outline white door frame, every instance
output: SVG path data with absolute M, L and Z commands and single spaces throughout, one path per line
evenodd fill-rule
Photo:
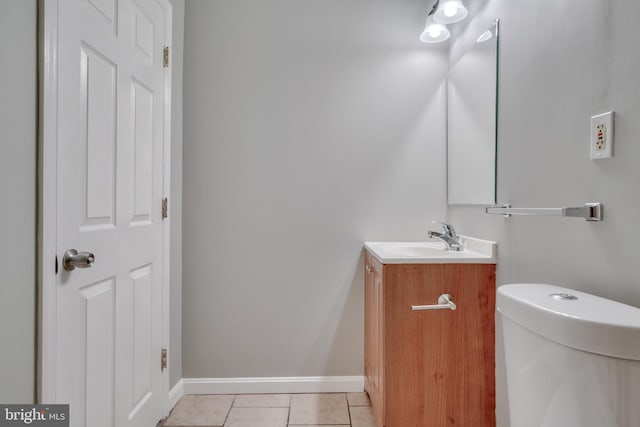
M 57 236 L 57 145 L 58 65 L 57 61 L 58 7 L 60 0 L 39 0 L 39 42 L 40 46 L 39 77 L 39 114 L 40 118 L 39 135 L 38 177 L 39 189 L 38 236 L 38 345 L 37 402 L 42 403 L 65 403 L 56 401 L 56 336 L 57 332 L 56 317 L 57 313 L 55 264 Z M 161 289 L 162 297 L 162 314 L 161 337 L 164 348 L 170 351 L 170 236 L 171 212 L 163 222 L 162 267 Z M 171 131 L 171 85 L 172 67 L 164 68 L 164 102 L 163 115 L 164 121 L 163 150 L 163 192 L 165 197 L 170 197 Z M 165 44 L 172 52 L 172 6 L 169 0 L 154 0 L 165 12 Z M 162 386 L 164 416 L 169 413 L 169 367 L 163 371 Z

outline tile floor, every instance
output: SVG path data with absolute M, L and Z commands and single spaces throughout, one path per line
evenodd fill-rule
M 336 426 L 375 427 L 374 418 L 367 393 L 324 393 L 322 394 L 268 394 L 246 395 L 185 395 L 177 404 L 162 426 L 167 427 L 289 427 L 299 426 L 310 427 L 314 426 L 331 427 Z

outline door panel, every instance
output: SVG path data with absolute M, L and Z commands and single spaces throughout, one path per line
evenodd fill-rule
M 105 18 L 105 22 L 115 27 L 115 15 L 117 8 L 116 3 L 117 5 L 117 0 L 87 0 L 87 2 L 97 10 Z
M 495 426 L 494 338 L 495 284 L 495 264 L 416 264 L 412 265 L 385 265 L 385 361 L 386 425 L 390 427 L 414 425 L 436 427 L 449 426 Z M 435 304 L 441 294 L 450 294 L 457 305 L 457 310 L 440 310 L 412 311 L 410 306 Z
M 133 173 L 134 179 L 132 191 L 133 201 L 133 207 L 132 224 L 148 223 L 151 219 L 152 180 L 153 128 L 153 105 L 154 93 L 148 88 L 133 79 L 132 83 L 133 107 L 131 114 L 134 129 L 133 142 L 135 149 L 133 161 Z
M 80 49 L 81 140 L 80 146 L 83 151 L 81 167 L 84 187 L 80 195 L 83 212 L 83 220 L 80 230 L 87 231 L 95 227 L 114 226 L 116 205 L 115 194 L 115 179 L 116 167 L 115 160 L 116 138 L 116 65 L 84 44 Z
M 151 266 L 147 265 L 133 271 L 131 275 L 133 281 L 132 285 L 133 289 L 133 309 L 132 314 L 133 320 L 133 338 L 132 342 L 133 354 L 133 391 L 134 401 L 136 405 L 146 396 L 152 391 L 152 367 L 149 362 L 152 356 L 152 343 L 150 339 L 152 326 L 152 320 L 150 303 L 152 294 L 152 288 Z
M 154 53 L 153 44 L 153 24 L 149 18 L 138 7 L 134 7 L 134 42 L 140 53 L 144 55 L 149 64 L 153 62 Z
M 114 332 L 114 297 L 115 281 L 113 277 L 101 282 L 89 285 L 81 289 L 80 292 L 85 301 L 84 314 L 86 321 L 85 345 L 86 349 L 86 363 L 85 367 L 86 383 L 86 412 L 85 425 L 99 425 L 108 426 L 112 425 L 114 404 L 113 399 L 113 379 L 114 373 L 113 364 L 115 339 Z M 94 420 L 98 420 L 97 424 Z

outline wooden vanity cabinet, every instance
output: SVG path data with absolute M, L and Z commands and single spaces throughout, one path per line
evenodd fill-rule
M 495 427 L 495 264 L 382 264 L 367 251 L 365 257 L 365 388 L 370 397 L 378 427 L 442 427 L 449 426 L 472 427 Z M 411 306 L 436 304 L 440 294 L 450 294 L 457 306 L 456 310 L 411 311 Z

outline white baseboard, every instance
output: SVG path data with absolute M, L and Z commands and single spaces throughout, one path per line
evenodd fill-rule
M 311 393 L 334 392 L 362 392 L 364 388 L 364 376 L 327 376 L 325 377 L 269 377 L 247 378 L 185 378 L 181 380 L 183 394 L 250 394 L 273 393 Z
M 169 411 L 173 408 L 184 394 L 184 388 L 183 379 L 180 379 L 170 391 L 169 393 L 169 397 L 168 401 Z

